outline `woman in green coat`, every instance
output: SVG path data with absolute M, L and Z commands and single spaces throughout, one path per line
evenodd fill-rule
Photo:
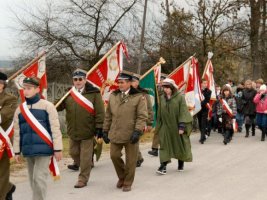
M 164 94 L 160 96 L 160 101 L 158 110 L 158 114 L 156 130 L 159 135 L 160 141 L 160 162 L 161 164 L 156 173 L 162 174 L 166 174 L 166 166 L 170 161 L 172 157 L 178 160 L 178 171 L 182 171 L 184 168 L 184 162 L 192 162 L 192 158 L 191 145 L 189 137 L 192 129 L 192 117 L 187 107 L 184 96 L 179 93 L 176 88 L 178 88 L 173 79 L 166 78 L 162 83 Z

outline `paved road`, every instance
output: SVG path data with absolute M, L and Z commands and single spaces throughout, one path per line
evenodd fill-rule
M 167 175 L 163 176 L 157 175 L 155 172 L 160 163 L 157 157 L 150 157 L 147 153 L 150 145 L 141 146 L 145 161 L 141 168 L 137 169 L 135 181 L 131 192 L 125 193 L 115 187 L 117 180 L 113 166 L 107 154 L 101 161 L 97 163 L 92 172 L 89 184 L 86 188 L 80 189 L 74 189 L 73 186 L 75 184 L 78 173 L 67 170 L 63 171 L 61 181 L 55 182 L 49 180 L 48 200 L 55 200 L 101 199 L 116 200 L 120 199 L 135 200 L 173 200 L 171 199 L 180 200 L 267 200 L 267 142 L 260 142 L 260 135 L 259 131 L 255 137 L 244 138 L 244 134 L 236 134 L 231 144 L 225 146 L 222 142 L 222 136 L 216 133 L 213 134 L 204 145 L 198 143 L 199 134 L 191 136 L 194 161 L 191 163 L 186 163 L 184 172 L 178 172 L 176 159 L 169 164 L 167 170 Z M 17 190 L 14 196 L 15 200 L 30 200 L 30 188 L 28 182 L 17 183 Z

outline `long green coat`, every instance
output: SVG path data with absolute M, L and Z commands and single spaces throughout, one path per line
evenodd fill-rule
M 160 162 L 166 162 L 173 158 L 181 160 L 187 162 L 191 162 L 192 158 L 191 145 L 189 137 L 191 133 L 192 127 L 192 117 L 188 110 L 185 100 L 184 96 L 183 96 L 177 91 L 168 101 L 165 96 L 161 95 L 159 104 L 156 131 L 159 135 L 160 141 Z M 185 123 L 185 131 L 183 135 L 179 135 L 178 127 L 180 123 Z

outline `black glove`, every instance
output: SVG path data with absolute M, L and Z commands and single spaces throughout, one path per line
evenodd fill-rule
M 101 128 L 97 128 L 95 131 L 95 135 L 97 138 L 98 139 L 103 137 L 102 129 Z
M 109 144 L 110 143 L 110 139 L 108 137 L 108 133 L 104 131 L 103 130 L 102 135 L 103 139 L 106 144 Z
M 132 135 L 130 139 L 131 143 L 134 144 L 138 142 L 141 135 L 141 132 L 137 130 L 135 130 Z

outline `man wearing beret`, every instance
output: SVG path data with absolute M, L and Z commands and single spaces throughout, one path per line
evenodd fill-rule
M 154 118 L 153 111 L 153 109 L 149 93 L 148 92 L 146 89 L 140 87 L 139 83 L 140 79 L 141 76 L 139 74 L 135 74 L 135 72 L 132 76 L 132 87 L 138 90 L 142 93 L 146 100 L 146 102 L 148 113 L 148 118 L 146 124 L 146 131 L 151 131 Z M 144 160 L 138 145 L 138 155 L 136 167 L 141 167 L 142 164 Z
M 7 131 L 7 129 L 11 126 L 15 110 L 16 110 L 17 104 L 17 98 L 14 96 L 5 92 L 5 88 L 7 83 L 7 75 L 1 72 L 0 73 L 0 126 L 3 131 Z M 7 147 L 0 138 L 0 200 L 6 200 L 4 199 L 11 200 L 12 198 L 12 194 L 15 190 L 15 185 L 9 182 L 10 170 L 10 162 L 7 151 Z
M 146 100 L 142 93 L 138 90 L 131 87 L 131 83 L 132 77 L 130 73 L 124 71 L 119 75 L 118 82 L 119 89 L 113 92 L 110 97 L 107 108 L 103 128 L 103 138 L 106 143 L 111 143 L 110 148 L 110 156 L 112 161 L 119 180 L 118 181 L 116 187 L 118 188 L 122 188 L 124 192 L 130 191 L 134 180 L 137 158 L 138 142 L 144 128 L 146 124 L 147 118 L 147 109 Z M 123 147 L 125 150 L 125 164 L 122 158 L 122 151 Z
M 80 173 L 78 178 L 78 182 L 73 186 L 76 188 L 82 188 L 86 186 L 89 179 L 90 174 L 92 166 L 92 159 L 94 144 L 94 136 L 101 138 L 102 136 L 102 129 L 104 118 L 104 104 L 99 90 L 86 81 L 86 77 L 87 71 L 80 69 L 78 69 L 73 72 L 73 87 L 71 90 L 70 94 L 60 105 L 57 109 L 61 111 L 65 109 L 66 111 L 67 133 L 69 137 L 69 152 L 74 162 L 80 169 Z

